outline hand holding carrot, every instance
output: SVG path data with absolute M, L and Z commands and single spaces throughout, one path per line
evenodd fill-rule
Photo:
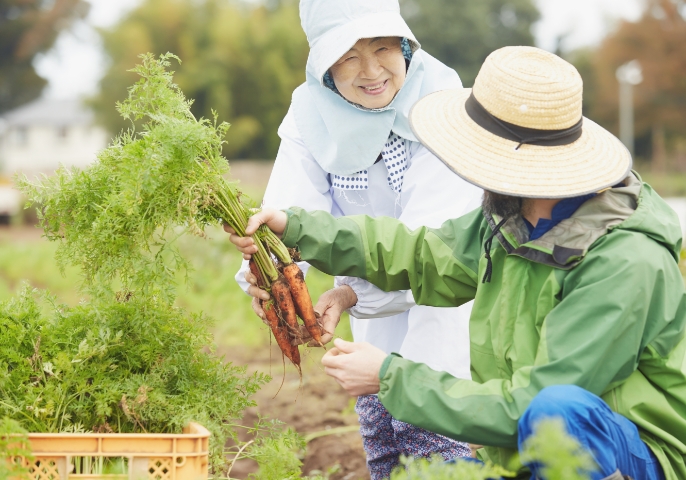
M 322 333 L 321 340 L 322 344 L 327 344 L 333 339 L 334 333 L 343 312 L 357 303 L 357 297 L 354 291 L 347 284 L 328 291 L 321 295 L 314 310 L 322 329 Z M 308 346 L 317 346 L 317 343 L 312 341 L 312 337 L 308 334 L 306 329 L 302 328 L 302 343 L 308 343 Z
M 245 279 L 250 285 L 247 290 L 248 294 L 253 297 L 264 300 L 269 300 L 269 294 L 265 290 L 261 289 L 258 285 L 257 277 L 248 269 L 245 274 Z
M 258 287 L 257 277 L 249 270 L 246 270 L 244 277 L 249 286 L 247 290 L 248 294 L 253 297 L 252 306 L 254 312 L 267 324 L 267 320 L 265 314 L 261 306 L 260 300 L 268 301 L 271 298 L 268 292 Z
M 252 237 L 251 236 L 257 231 L 260 226 L 264 224 L 278 236 L 281 236 L 285 230 L 287 223 L 287 215 L 282 211 L 271 209 L 264 209 L 250 218 L 247 225 L 245 237 L 241 237 L 236 234 L 235 230 L 227 225 L 224 226 L 224 230 L 230 234 L 230 242 L 234 244 L 243 254 L 244 259 L 249 260 L 253 254 L 257 253 L 258 249 Z
M 226 222 L 224 226 L 225 231 L 230 234 L 230 240 L 248 261 L 250 272 L 245 275 L 249 284 L 248 293 L 254 297 L 252 308 L 261 319 L 269 325 L 282 352 L 300 371 L 300 356 L 298 345 L 303 343 L 301 330 L 298 317 L 303 321 L 307 334 L 311 339 L 310 345 L 324 346 L 322 339 L 323 330 L 313 306 L 303 273 L 290 252 L 279 238 L 287 226 L 287 215 L 283 212 L 271 209 L 265 209 L 246 220 L 247 216 L 242 217 L 243 223 L 238 219 L 232 224 Z

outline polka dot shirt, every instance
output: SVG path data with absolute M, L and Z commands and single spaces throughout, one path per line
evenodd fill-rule
M 388 172 L 387 180 L 390 188 L 397 193 L 401 193 L 405 173 L 407 169 L 407 156 L 406 152 L 407 140 L 392 132 L 381 154 Z M 368 169 L 351 175 L 342 176 L 333 174 L 332 184 L 335 188 L 346 190 L 368 190 Z

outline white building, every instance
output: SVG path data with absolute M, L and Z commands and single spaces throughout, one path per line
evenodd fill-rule
M 23 173 L 30 177 L 43 173 L 49 174 L 55 171 L 60 165 L 82 167 L 86 166 L 94 160 L 98 151 L 106 147 L 109 136 L 104 129 L 94 125 L 93 114 L 77 100 L 58 100 L 40 99 L 0 116 L 0 224 L 8 224 L 9 218 L 19 212 L 22 204 L 20 193 L 12 187 L 12 180 L 16 173 Z
M 98 151 L 106 147 L 109 137 L 105 130 L 94 125 L 93 114 L 77 100 L 61 100 L 39 99 L 6 114 L 1 119 L 3 124 L 0 133 L 0 170 L 5 177 L 13 177 L 15 173 L 20 172 L 32 176 L 38 173 L 52 173 L 61 165 L 83 167 L 92 162 Z

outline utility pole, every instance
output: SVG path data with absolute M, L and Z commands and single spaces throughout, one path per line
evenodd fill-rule
M 642 83 L 643 81 L 642 69 L 640 64 L 637 60 L 633 60 L 619 67 L 616 72 L 616 76 L 619 83 L 619 119 L 620 139 L 624 144 L 633 156 L 634 152 L 634 120 L 633 97 L 633 87 Z

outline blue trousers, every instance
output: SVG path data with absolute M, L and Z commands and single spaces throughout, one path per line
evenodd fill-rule
M 655 456 L 640 438 L 637 427 L 626 418 L 612 411 L 602 399 L 579 387 L 570 385 L 561 385 L 545 388 L 537 395 L 519 420 L 518 429 L 519 449 L 533 431 L 537 423 L 544 418 L 557 417 L 564 420 L 568 433 L 577 439 L 592 455 L 601 470 L 591 476 L 592 480 L 599 480 L 618 472 L 635 480 L 664 480 L 664 473 Z M 534 478 L 541 477 L 536 465 L 530 465 Z

